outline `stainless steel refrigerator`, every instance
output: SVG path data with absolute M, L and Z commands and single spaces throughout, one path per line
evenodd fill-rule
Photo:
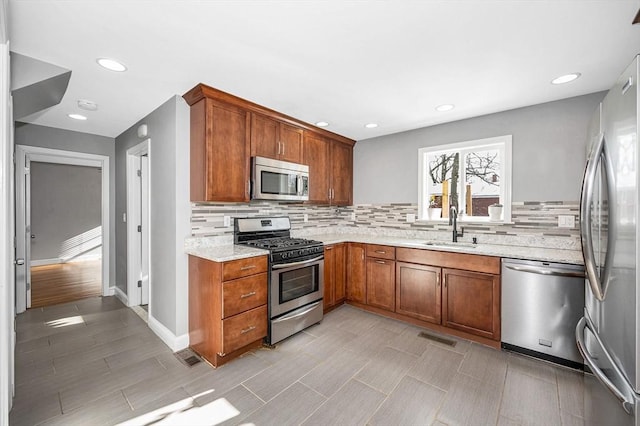
M 585 282 L 585 313 L 576 328 L 576 340 L 586 366 L 594 373 L 585 375 L 585 422 L 592 425 L 640 425 L 639 405 L 640 375 L 640 279 L 637 268 L 640 254 L 638 225 L 640 218 L 639 199 L 640 169 L 640 155 L 638 141 L 638 57 L 636 57 L 603 100 L 589 128 L 590 148 L 583 184 L 580 206 L 581 237 L 587 278 Z

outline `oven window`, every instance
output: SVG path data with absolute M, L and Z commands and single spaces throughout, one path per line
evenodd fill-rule
M 261 192 L 267 194 L 297 195 L 297 176 L 294 174 L 276 173 L 268 171 L 261 171 Z
M 279 273 L 279 294 L 280 304 L 284 303 L 315 292 L 319 291 L 319 265 L 314 265 L 301 268 L 286 272 Z

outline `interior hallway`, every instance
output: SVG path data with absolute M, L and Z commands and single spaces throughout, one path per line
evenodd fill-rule
M 236 424 L 248 422 L 256 425 L 321 424 L 519 425 L 583 425 L 583 377 L 580 373 L 457 339 L 455 347 L 418 337 L 419 328 L 346 306 L 335 309 L 320 323 L 282 342 L 275 350 L 261 348 L 215 370 L 203 361 L 190 368 L 179 361 L 136 314 L 113 297 L 89 299 L 25 312 L 17 318 L 16 397 L 10 419 L 12 425 L 113 425 L 129 420 L 129 425 L 164 424 Z

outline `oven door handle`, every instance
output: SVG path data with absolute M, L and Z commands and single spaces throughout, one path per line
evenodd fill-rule
M 291 263 L 273 265 L 271 269 L 280 269 L 293 267 L 308 264 L 322 260 L 324 257 L 323 255 L 318 257 L 311 259 L 303 261 Z
M 318 301 L 309 306 L 309 308 L 301 312 L 295 312 L 295 311 L 291 314 L 286 315 L 275 320 L 272 320 L 272 323 L 276 323 L 285 321 L 300 317 L 305 315 L 316 308 L 317 308 L 320 303 L 320 301 Z

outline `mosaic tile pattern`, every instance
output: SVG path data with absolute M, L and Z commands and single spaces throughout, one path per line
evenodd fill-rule
M 422 222 L 410 223 L 406 221 L 407 214 L 418 215 L 418 204 L 406 203 L 396 203 L 377 205 L 362 204 L 348 207 L 310 206 L 297 203 L 254 202 L 240 204 L 218 203 L 193 203 L 191 220 L 192 236 L 199 237 L 210 237 L 231 236 L 233 232 L 233 219 L 240 217 L 273 216 L 285 215 L 290 217 L 294 234 L 300 236 L 322 233 L 353 233 L 370 232 L 382 235 L 414 236 L 446 239 L 452 228 L 445 222 Z M 578 249 L 580 243 L 578 226 L 579 202 L 552 201 L 548 202 L 512 202 L 512 224 L 481 223 L 461 223 L 465 230 L 466 235 L 477 236 L 487 243 L 520 245 L 525 244 L 538 247 L 548 247 Z M 571 215 L 575 217 L 575 228 L 558 228 L 558 215 Z M 231 226 L 224 226 L 224 216 L 228 216 L 232 219 Z

